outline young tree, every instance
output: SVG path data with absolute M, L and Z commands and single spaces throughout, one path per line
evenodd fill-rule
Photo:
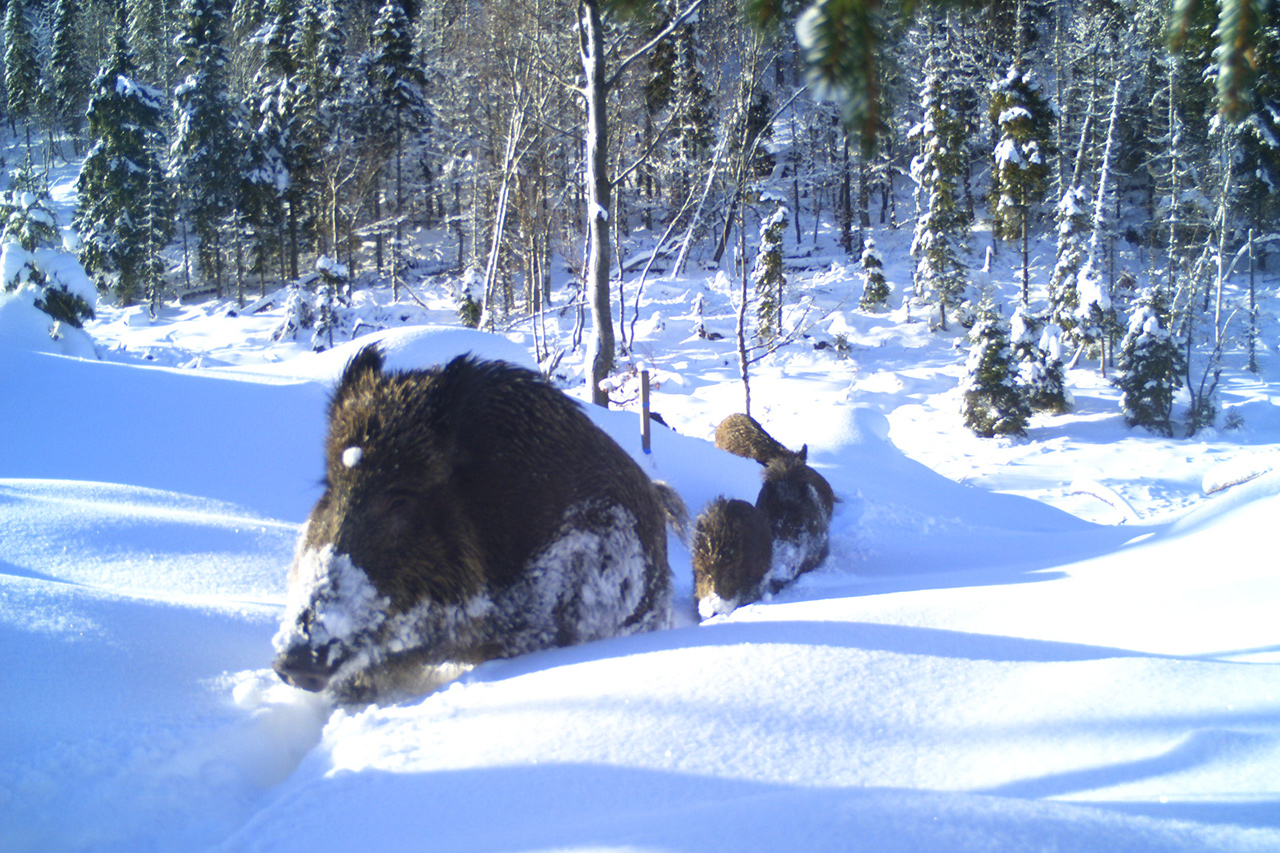
M 757 300 L 758 334 L 762 340 L 772 340 L 781 333 L 783 295 L 786 279 L 783 273 L 783 241 L 789 222 L 786 206 L 779 205 L 773 214 L 760 225 L 760 243 L 751 276 Z
M 979 306 L 974 324 L 968 336 L 971 345 L 961 386 L 962 396 L 962 410 L 965 426 L 983 438 L 1001 435 L 1023 436 L 1029 420 L 1030 409 L 1016 382 L 1017 370 L 1010 343 L 1010 331 L 1008 325 L 989 298 L 984 298 Z
M 915 279 L 917 294 L 931 293 L 939 308 L 941 329 L 946 330 L 947 315 L 961 305 L 968 282 L 967 269 L 963 259 L 969 232 L 968 219 L 960 203 L 960 187 L 963 176 L 963 123 L 952 107 L 952 100 L 945 85 L 943 69 L 932 55 L 926 66 L 921 98 L 923 118 L 908 135 L 919 140 L 920 152 L 911 163 L 911 175 L 916 184 L 917 220 L 910 252 L 916 260 Z
M 1126 423 L 1131 426 L 1141 426 L 1164 436 L 1172 436 L 1172 407 L 1175 393 L 1181 385 L 1184 363 L 1180 348 L 1167 329 L 1169 306 L 1163 288 L 1157 285 L 1144 293 L 1130 316 L 1128 329 L 1120 344 L 1119 362 L 1120 374 L 1117 384 L 1122 392 L 1122 407 Z
M 34 167 L 28 150 L 27 160 L 12 173 L 9 187 L 0 198 L 0 214 L 4 230 L 0 237 L 0 269 L 4 270 L 3 291 L 13 291 L 24 287 L 34 289 L 33 304 L 53 320 L 80 329 L 84 321 L 94 317 L 97 295 L 82 268 L 65 255 L 46 175 Z
M 159 253 L 172 234 L 168 192 L 158 154 L 165 148 L 161 124 L 164 107 L 164 94 L 135 80 L 136 67 L 122 33 L 117 33 L 112 57 L 96 77 L 87 114 L 91 138 L 96 140 L 81 169 L 77 184 L 79 204 L 73 223 L 81 236 L 80 261 L 102 290 L 112 290 L 124 306 L 145 295 L 153 311 L 159 306 L 163 268 Z
M 864 289 L 858 306 L 865 311 L 880 311 L 886 309 L 890 293 L 890 287 L 884 275 L 883 261 L 873 239 L 867 238 L 864 243 L 861 259 L 865 281 Z

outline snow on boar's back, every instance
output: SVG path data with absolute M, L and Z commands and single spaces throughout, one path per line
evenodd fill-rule
M 290 572 L 287 611 L 274 641 L 277 671 L 286 682 L 314 692 L 328 688 L 339 701 L 364 701 L 424 689 L 436 675 L 490 659 L 668 626 L 671 607 L 671 577 L 667 559 L 666 523 L 683 509 L 677 494 L 654 481 L 571 400 L 535 373 L 500 362 L 459 357 L 438 369 L 389 372 L 377 347 L 365 347 L 349 363 L 329 405 L 325 490 L 305 525 Z

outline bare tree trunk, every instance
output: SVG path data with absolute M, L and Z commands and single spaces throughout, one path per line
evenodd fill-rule
M 614 330 L 612 325 L 609 284 L 610 252 L 608 222 L 611 198 L 611 185 L 608 174 L 607 84 L 604 63 L 605 42 L 599 0 L 579 0 L 580 28 L 580 52 L 585 82 L 583 89 L 587 110 L 587 123 L 585 145 L 588 253 L 584 279 L 592 312 L 593 331 L 588 348 L 592 403 L 608 407 L 608 394 L 599 384 L 611 374 L 614 364 Z

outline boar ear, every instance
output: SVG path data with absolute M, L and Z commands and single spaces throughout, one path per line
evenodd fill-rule
M 807 443 L 801 446 L 801 448 L 796 455 L 797 460 L 802 464 L 807 464 Z
M 376 374 L 382 371 L 385 361 L 384 355 L 377 345 L 370 345 L 363 348 L 348 362 L 334 395 L 335 401 L 343 398 L 351 391 L 359 380 L 367 374 Z

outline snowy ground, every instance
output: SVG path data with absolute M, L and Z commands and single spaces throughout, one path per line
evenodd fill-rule
M 978 440 L 961 427 L 956 386 L 964 358 L 955 333 L 934 333 L 902 308 L 880 316 L 855 311 L 862 279 L 836 255 L 818 255 L 790 273 L 795 291 L 815 294 L 808 335 L 753 368 L 753 413 L 789 445 L 803 444 L 840 497 L 828 563 L 769 601 L 694 625 L 688 552 L 672 539 L 682 627 L 484 665 L 440 693 L 396 706 L 341 710 L 280 683 L 268 668 L 296 528 L 317 496 L 327 388 L 360 342 L 313 355 L 307 342 L 273 342 L 284 299 L 257 313 L 223 302 L 166 307 L 153 322 L 142 310 L 102 307 L 90 330 L 102 360 L 51 355 L 0 335 L 0 768 L 0 848 L 14 851 L 556 849 L 981 851 L 1280 850 L 1280 580 L 1270 527 L 1280 510 L 1280 394 L 1268 345 L 1260 378 L 1242 372 L 1233 354 L 1221 399 L 1245 425 L 1189 441 L 1131 432 L 1122 425 L 1115 392 L 1089 363 L 1072 372 L 1073 414 L 1035 419 L 1027 440 Z M 634 413 L 591 413 L 656 476 L 674 484 L 695 511 L 718 493 L 753 499 L 759 469 L 710 445 L 715 422 L 741 407 L 728 282 L 704 274 L 646 284 L 634 349 L 658 380 L 653 405 L 675 430 L 656 429 L 652 455 L 641 454 Z M 448 289 L 422 282 L 416 303 L 391 306 L 385 288 L 360 292 L 356 312 L 380 331 L 393 365 L 431 364 L 463 350 L 533 364 L 528 325 L 494 336 L 454 329 Z M 906 234 L 876 234 L 896 289 L 904 279 Z M 691 336 L 698 294 L 717 342 Z M 567 342 L 573 318 L 550 317 L 549 339 Z M 572 386 L 582 354 L 567 355 L 559 370 Z

